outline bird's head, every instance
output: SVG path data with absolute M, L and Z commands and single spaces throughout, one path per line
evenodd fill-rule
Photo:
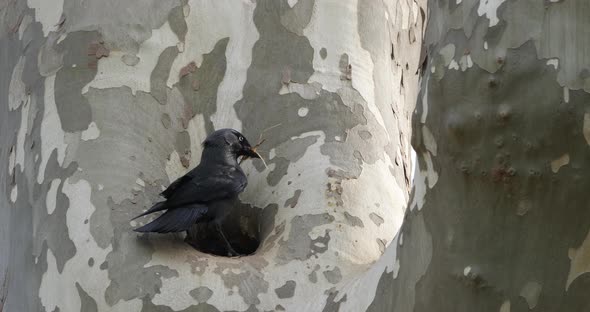
M 228 149 L 236 158 L 239 156 L 246 156 L 254 158 L 260 158 L 257 152 L 253 149 L 251 145 L 245 137 L 239 132 L 233 129 L 222 129 L 215 131 L 209 135 L 203 143 L 204 148 L 212 148 L 214 147 Z

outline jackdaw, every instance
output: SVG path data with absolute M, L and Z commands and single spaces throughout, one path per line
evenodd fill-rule
M 137 232 L 150 232 L 165 233 L 187 231 L 194 223 L 212 222 L 224 241 L 229 252 L 234 255 L 239 255 L 232 247 L 222 230 L 221 225 L 222 221 L 230 212 L 239 193 L 243 191 L 247 185 L 247 178 L 237 161 L 239 156 L 256 158 L 260 157 L 243 135 L 234 129 L 221 129 L 210 134 L 203 143 L 203 149 L 200 164 L 185 175 L 177 179 L 165 190 L 160 194 L 165 200 L 157 203 L 148 210 L 133 219 L 138 218 L 158 211 L 167 210 L 152 222 L 133 230 Z

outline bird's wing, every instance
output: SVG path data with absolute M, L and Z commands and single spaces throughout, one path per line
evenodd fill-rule
M 236 196 L 243 191 L 247 184 L 247 180 L 244 174 L 239 169 L 233 168 L 217 168 L 201 173 L 197 172 L 193 177 L 180 181 L 165 203 L 168 209 L 196 203 L 206 203 L 212 201 L 230 198 Z
M 178 188 L 180 186 L 188 182 L 192 179 L 197 175 L 198 175 L 199 167 L 197 167 L 189 172 L 183 176 L 179 178 L 178 178 L 173 182 L 162 192 L 159 194 L 165 198 L 167 198 L 171 197 Z
M 159 202 L 152 206 L 151 208 L 137 216 L 131 219 L 132 220 L 134 220 L 143 216 L 159 211 L 167 209 L 167 208 L 164 201 L 160 202 Z
M 133 230 L 137 232 L 150 232 L 165 233 L 185 231 L 187 230 L 207 213 L 208 207 L 204 205 L 196 204 L 193 205 L 181 207 L 167 211 L 151 222 L 141 227 Z

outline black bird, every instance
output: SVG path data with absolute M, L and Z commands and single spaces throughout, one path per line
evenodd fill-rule
M 240 166 L 237 159 L 241 156 L 256 158 L 260 157 L 243 135 L 234 129 L 221 129 L 210 134 L 203 143 L 203 150 L 200 164 L 185 175 L 177 179 L 165 190 L 161 194 L 166 200 L 157 203 L 147 211 L 132 219 L 132 220 L 158 211 L 167 210 L 152 222 L 133 230 L 137 232 L 150 232 L 165 233 L 187 231 L 193 224 L 203 222 L 214 222 L 217 230 L 223 239 L 229 252 L 237 255 L 221 229 L 221 222 L 230 212 L 234 202 L 247 185 L 247 178 Z

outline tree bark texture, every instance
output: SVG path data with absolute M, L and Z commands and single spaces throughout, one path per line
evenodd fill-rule
M 405 221 L 397 238 L 398 246 L 394 256 L 395 271 L 382 274 L 376 297 L 369 311 L 495 311 L 505 312 L 536 311 L 590 311 L 590 298 L 587 294 L 590 286 L 590 212 L 588 208 L 590 179 L 590 122 L 589 93 L 590 43 L 588 39 L 590 4 L 586 1 L 454 1 L 429 1 L 429 20 L 425 37 L 428 60 L 413 121 L 413 144 L 418 156 L 415 186 Z
M 0 305 L 10 311 L 365 311 L 382 288 L 379 277 L 394 267 L 395 246 L 386 250 L 402 222 L 410 181 L 410 117 L 416 100 L 426 4 L 414 1 L 334 0 L 147 0 L 30 0 L 0 1 L 0 189 Z M 266 140 L 260 149 L 268 164 L 268 170 L 258 161 L 244 163 L 250 182 L 241 199 L 245 212 L 236 218 L 240 231 L 254 231 L 261 244 L 253 255 L 234 259 L 201 253 L 183 241 L 183 235 L 139 235 L 130 230 L 146 220 L 128 221 L 155 202 L 162 188 L 200 162 L 201 143 L 208 132 L 225 127 L 238 128 L 253 142 L 262 134 Z M 428 172 L 435 172 L 442 164 L 435 158 Z M 570 103 L 577 103 L 578 93 L 572 92 Z M 424 219 L 416 233 L 425 232 Z

